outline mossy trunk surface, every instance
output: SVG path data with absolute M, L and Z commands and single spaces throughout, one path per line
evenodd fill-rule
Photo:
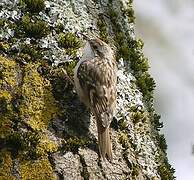
M 42 180 L 63 179 L 67 180 L 88 179 L 118 179 L 145 180 L 149 179 L 158 180 L 174 180 L 174 170 L 170 165 L 167 160 L 165 137 L 158 132 L 162 126 L 160 116 L 156 114 L 153 105 L 153 93 L 155 86 L 154 79 L 148 74 L 148 59 L 142 54 L 143 42 L 134 36 L 134 14 L 131 0 L 47 0 L 1 0 L 0 5 L 0 106 L 0 180 Z M 85 42 L 80 32 L 94 34 L 112 46 L 116 54 L 118 64 L 117 105 L 117 112 L 111 124 L 111 137 L 113 144 L 113 162 L 101 161 L 98 150 L 96 122 L 92 114 L 80 101 L 70 80 L 73 79 L 73 70 L 81 56 L 82 48 Z

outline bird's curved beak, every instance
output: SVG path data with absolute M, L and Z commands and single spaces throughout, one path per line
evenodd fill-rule
M 91 39 L 88 35 L 84 34 L 81 35 L 85 38 L 83 39 L 86 39 L 88 41 Z
M 78 33 L 81 34 L 85 40 L 89 41 L 91 38 L 87 35 L 81 32 Z
M 85 34 L 81 32 L 79 33 L 82 35 L 85 40 L 89 41 L 96 38 L 96 36 L 90 33 L 89 34 Z

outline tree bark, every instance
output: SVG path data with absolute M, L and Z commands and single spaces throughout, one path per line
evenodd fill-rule
M 160 179 L 165 180 L 174 179 L 174 170 L 167 161 L 165 137 L 158 132 L 163 124 L 159 121 L 160 117 L 155 112 L 153 105 L 153 92 L 155 85 L 153 78 L 148 73 L 148 60 L 142 54 L 143 42 L 135 38 L 134 29 L 134 14 L 131 0 L 71 0 L 67 1 L 61 0 L 52 0 L 48 1 L 40 0 L 2 0 L 0 4 L 1 8 L 0 33 L 0 131 L 0 179 L 38 179 L 44 180 L 53 179 L 111 179 L 131 179 L 138 180 L 151 179 L 155 180 Z M 80 102 L 72 84 L 73 70 L 80 57 L 85 41 L 80 33 L 91 34 L 99 37 L 104 41 L 112 46 L 115 52 L 118 64 L 117 105 L 117 113 L 111 124 L 111 138 L 113 145 L 113 162 L 102 161 L 99 155 L 97 143 L 97 132 L 95 119 L 88 109 Z

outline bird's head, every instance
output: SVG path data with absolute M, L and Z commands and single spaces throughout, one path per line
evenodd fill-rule
M 83 50 L 84 53 L 82 54 L 86 55 L 81 59 L 86 59 L 86 57 L 91 57 L 98 56 L 102 58 L 114 58 L 115 56 L 113 51 L 110 46 L 92 34 L 88 34 L 88 35 L 81 33 L 80 33 L 86 41 L 87 41 Z
M 88 40 L 92 50 L 93 51 L 95 55 L 102 57 L 110 56 L 111 55 L 112 57 L 113 53 L 113 52 L 111 48 L 104 42 L 98 38 L 93 38 L 89 40 Z

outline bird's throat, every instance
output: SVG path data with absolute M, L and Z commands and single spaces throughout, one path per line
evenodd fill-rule
M 81 59 L 81 61 L 88 60 L 89 59 L 93 59 L 95 56 L 95 54 L 92 49 L 88 41 L 85 45 L 84 49 L 83 50 L 83 55 Z

